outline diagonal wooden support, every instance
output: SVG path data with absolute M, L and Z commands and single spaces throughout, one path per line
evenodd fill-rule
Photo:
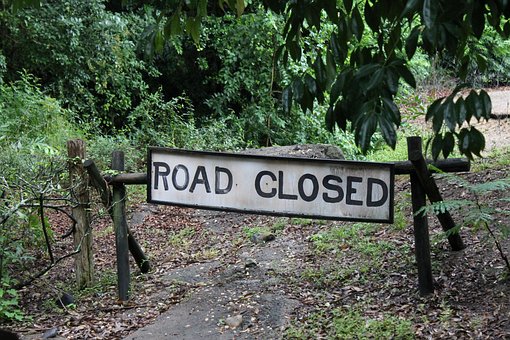
M 432 203 L 435 203 L 443 201 L 437 185 L 428 168 L 422 152 L 422 141 L 421 137 L 407 137 L 408 149 L 408 156 L 415 168 L 416 175 L 427 196 Z M 437 214 L 438 219 L 440 222 L 444 231 L 447 232 L 455 227 L 455 223 L 447 210 L 446 212 Z M 457 251 L 461 250 L 465 248 L 461 237 L 459 233 L 449 233 L 448 238 L 452 250 Z
M 90 180 L 90 184 L 97 189 L 100 195 L 102 203 L 106 207 L 108 212 L 113 220 L 112 199 L 112 195 L 107 183 L 92 160 L 86 160 L 84 163 L 84 167 L 88 172 Z M 128 227 L 128 240 L 129 250 L 142 273 L 148 273 L 150 269 L 150 262 Z

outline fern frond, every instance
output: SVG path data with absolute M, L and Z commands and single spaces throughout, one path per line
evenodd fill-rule
M 421 215 L 429 213 L 437 214 L 444 213 L 447 211 L 452 211 L 460 209 L 466 207 L 474 206 L 474 202 L 467 200 L 446 200 L 448 201 L 443 201 L 432 203 L 421 208 L 415 215 Z
M 472 185 L 467 187 L 469 191 L 480 194 L 497 191 L 500 191 L 510 189 L 510 178 L 506 178 L 508 179 L 503 179 Z
M 455 184 L 463 187 L 467 187 L 471 185 L 472 184 L 458 175 L 454 173 L 439 173 L 441 174 L 436 174 L 435 176 L 441 179 L 445 179 L 449 184 Z
M 483 212 L 480 210 L 470 210 L 467 214 L 464 221 L 465 223 L 470 225 L 474 228 L 477 229 L 483 227 L 485 227 L 485 225 L 490 225 L 494 219 L 494 218 L 491 214 Z

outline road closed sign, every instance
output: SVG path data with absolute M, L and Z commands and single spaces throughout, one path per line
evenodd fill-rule
M 225 153 L 202 152 L 163 148 L 149 148 L 147 167 L 148 186 L 147 190 L 148 202 L 155 203 L 209 209 L 273 215 L 356 221 L 393 222 L 394 181 L 394 164 L 282 157 L 272 157 Z

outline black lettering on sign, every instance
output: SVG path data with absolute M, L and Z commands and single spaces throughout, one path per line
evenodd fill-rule
M 304 174 L 299 178 L 298 183 L 298 191 L 300 196 L 304 201 L 309 202 L 315 200 L 318 194 L 319 188 L 318 180 L 317 179 L 314 175 L 310 174 Z M 312 186 L 312 191 L 310 195 L 305 194 L 304 186 L 305 180 L 309 180 L 311 182 Z
M 208 179 L 206 171 L 204 166 L 198 166 L 192 183 L 189 192 L 193 193 L 195 189 L 197 184 L 203 184 L 207 193 L 210 193 L 211 191 L 210 185 Z
M 189 171 L 184 165 L 180 164 L 176 166 L 172 172 L 172 183 L 175 189 L 179 191 L 185 190 L 187 187 L 189 183 Z M 184 174 L 184 183 L 180 186 L 177 182 L 177 176 L 180 169 Z
M 387 184 L 383 181 L 379 179 L 373 178 L 368 178 L 367 187 L 367 206 L 370 207 L 374 207 L 381 206 L 385 203 L 388 198 L 388 189 Z M 378 201 L 374 201 L 372 200 L 373 190 L 374 185 L 379 185 L 381 188 L 382 192 L 382 196 Z
M 154 181 L 154 189 L 158 191 L 159 183 L 159 177 L 163 177 L 163 182 L 164 190 L 167 191 L 169 190 L 168 185 L 168 181 L 166 176 L 168 176 L 170 172 L 170 168 L 168 164 L 163 162 L 154 162 L 153 165 L 155 170 Z M 164 171 L 160 171 L 160 168 L 164 168 Z
M 298 196 L 294 194 L 286 194 L 283 192 L 284 180 L 284 176 L 283 171 L 279 171 L 278 174 L 278 198 L 280 199 L 297 200 Z
M 353 195 L 357 193 L 357 188 L 353 187 L 353 183 L 361 183 L 363 179 L 360 177 L 352 176 L 348 176 L 347 178 L 346 199 L 346 204 L 349 205 L 355 205 L 360 206 L 364 203 L 360 200 L 356 200 L 352 198 Z
M 267 198 L 271 198 L 275 196 L 277 192 L 275 188 L 272 188 L 270 192 L 264 192 L 261 187 L 261 180 L 263 176 L 269 176 L 274 183 L 277 179 L 276 177 L 272 172 L 268 171 L 262 171 L 257 174 L 255 181 L 255 188 L 257 193 L 260 197 Z
M 229 169 L 217 166 L 215 169 L 215 194 L 227 194 L 232 188 L 232 182 L 233 178 L 232 174 Z M 221 173 L 226 174 L 228 179 L 226 186 L 223 188 L 220 187 L 220 183 Z
M 323 178 L 323 186 L 328 190 L 337 192 L 337 195 L 332 197 L 327 192 L 323 193 L 323 200 L 328 203 L 337 203 L 342 201 L 344 197 L 344 193 L 342 188 L 340 185 L 332 183 L 332 182 L 336 181 L 338 183 L 342 183 L 342 179 L 340 177 L 333 175 L 328 175 Z

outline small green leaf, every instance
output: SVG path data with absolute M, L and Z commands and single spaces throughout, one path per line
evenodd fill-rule
M 462 126 L 465 121 L 466 121 L 467 113 L 465 101 L 462 97 L 459 97 L 455 103 L 455 108 L 457 120 L 458 127 Z
M 334 107 L 330 106 L 327 111 L 325 117 L 325 121 L 327 130 L 329 131 L 333 131 L 335 121 L 334 117 L 333 108 Z
M 370 145 L 371 137 L 375 133 L 377 125 L 377 120 L 378 122 L 377 116 L 372 111 L 363 115 L 358 121 L 357 128 L 355 132 L 355 139 L 357 143 L 360 147 L 363 153 L 367 152 Z
M 334 118 L 337 125 L 341 130 L 346 131 L 347 127 L 347 119 L 343 101 L 338 101 L 335 106 L 333 112 Z
M 163 51 L 164 43 L 164 39 L 163 34 L 161 30 L 157 30 L 154 37 L 154 45 L 155 51 L 156 53 L 160 53 Z
M 456 116 L 457 111 L 455 109 L 455 105 L 451 96 L 445 101 L 444 106 L 444 120 L 446 123 L 446 125 L 451 132 L 454 132 L 456 127 L 457 121 L 457 114 Z
M 481 153 L 485 148 L 485 139 L 482 133 L 474 127 L 471 127 L 470 132 L 469 130 L 470 151 L 474 154 L 479 157 L 481 157 Z
M 444 98 L 441 98 L 437 99 L 428 107 L 426 115 L 426 121 L 428 121 L 435 116 L 437 112 L 441 105 Z
M 297 79 L 294 79 L 291 85 L 292 87 L 292 92 L 294 96 L 294 99 L 299 102 L 302 99 L 304 91 L 304 85 L 301 79 L 299 78 L 295 78 Z
M 200 40 L 201 21 L 199 18 L 189 17 L 188 17 L 186 21 L 186 30 L 190 35 L 195 43 L 198 44 Z
M 397 127 L 400 126 L 401 116 L 398 107 L 391 98 L 383 97 L 382 96 L 383 105 L 386 110 L 390 113 L 389 118 L 390 116 L 390 119 Z
M 301 52 L 302 54 L 301 48 L 296 40 L 288 40 L 286 43 L 287 51 L 288 49 L 289 53 L 293 60 L 298 61 L 301 59 Z
M 376 6 L 371 6 L 368 1 L 367 3 L 366 1 L 364 8 L 364 13 L 365 19 L 368 25 L 373 32 L 379 32 L 379 27 L 381 18 L 380 17 L 380 12 L 373 8 Z
M 370 78 L 368 83 L 366 86 L 366 91 L 369 91 L 376 88 L 380 86 L 384 76 L 384 70 L 383 68 L 379 68 L 374 72 Z
M 241 16 L 244 12 L 245 8 L 245 1 L 243 0 L 238 0 L 236 1 L 236 5 L 235 7 L 237 12 L 237 16 Z M 207 1 L 206 2 L 207 4 Z
M 413 13 L 414 13 L 416 9 L 417 9 L 420 2 L 420 0 L 408 0 L 407 2 L 406 0 L 406 5 L 400 16 L 402 18 L 407 17 L 408 14 Z
M 442 103 L 437 109 L 433 117 L 432 116 L 432 121 L 433 129 L 434 133 L 438 133 L 441 129 L 443 125 L 445 112 L 445 107 Z

